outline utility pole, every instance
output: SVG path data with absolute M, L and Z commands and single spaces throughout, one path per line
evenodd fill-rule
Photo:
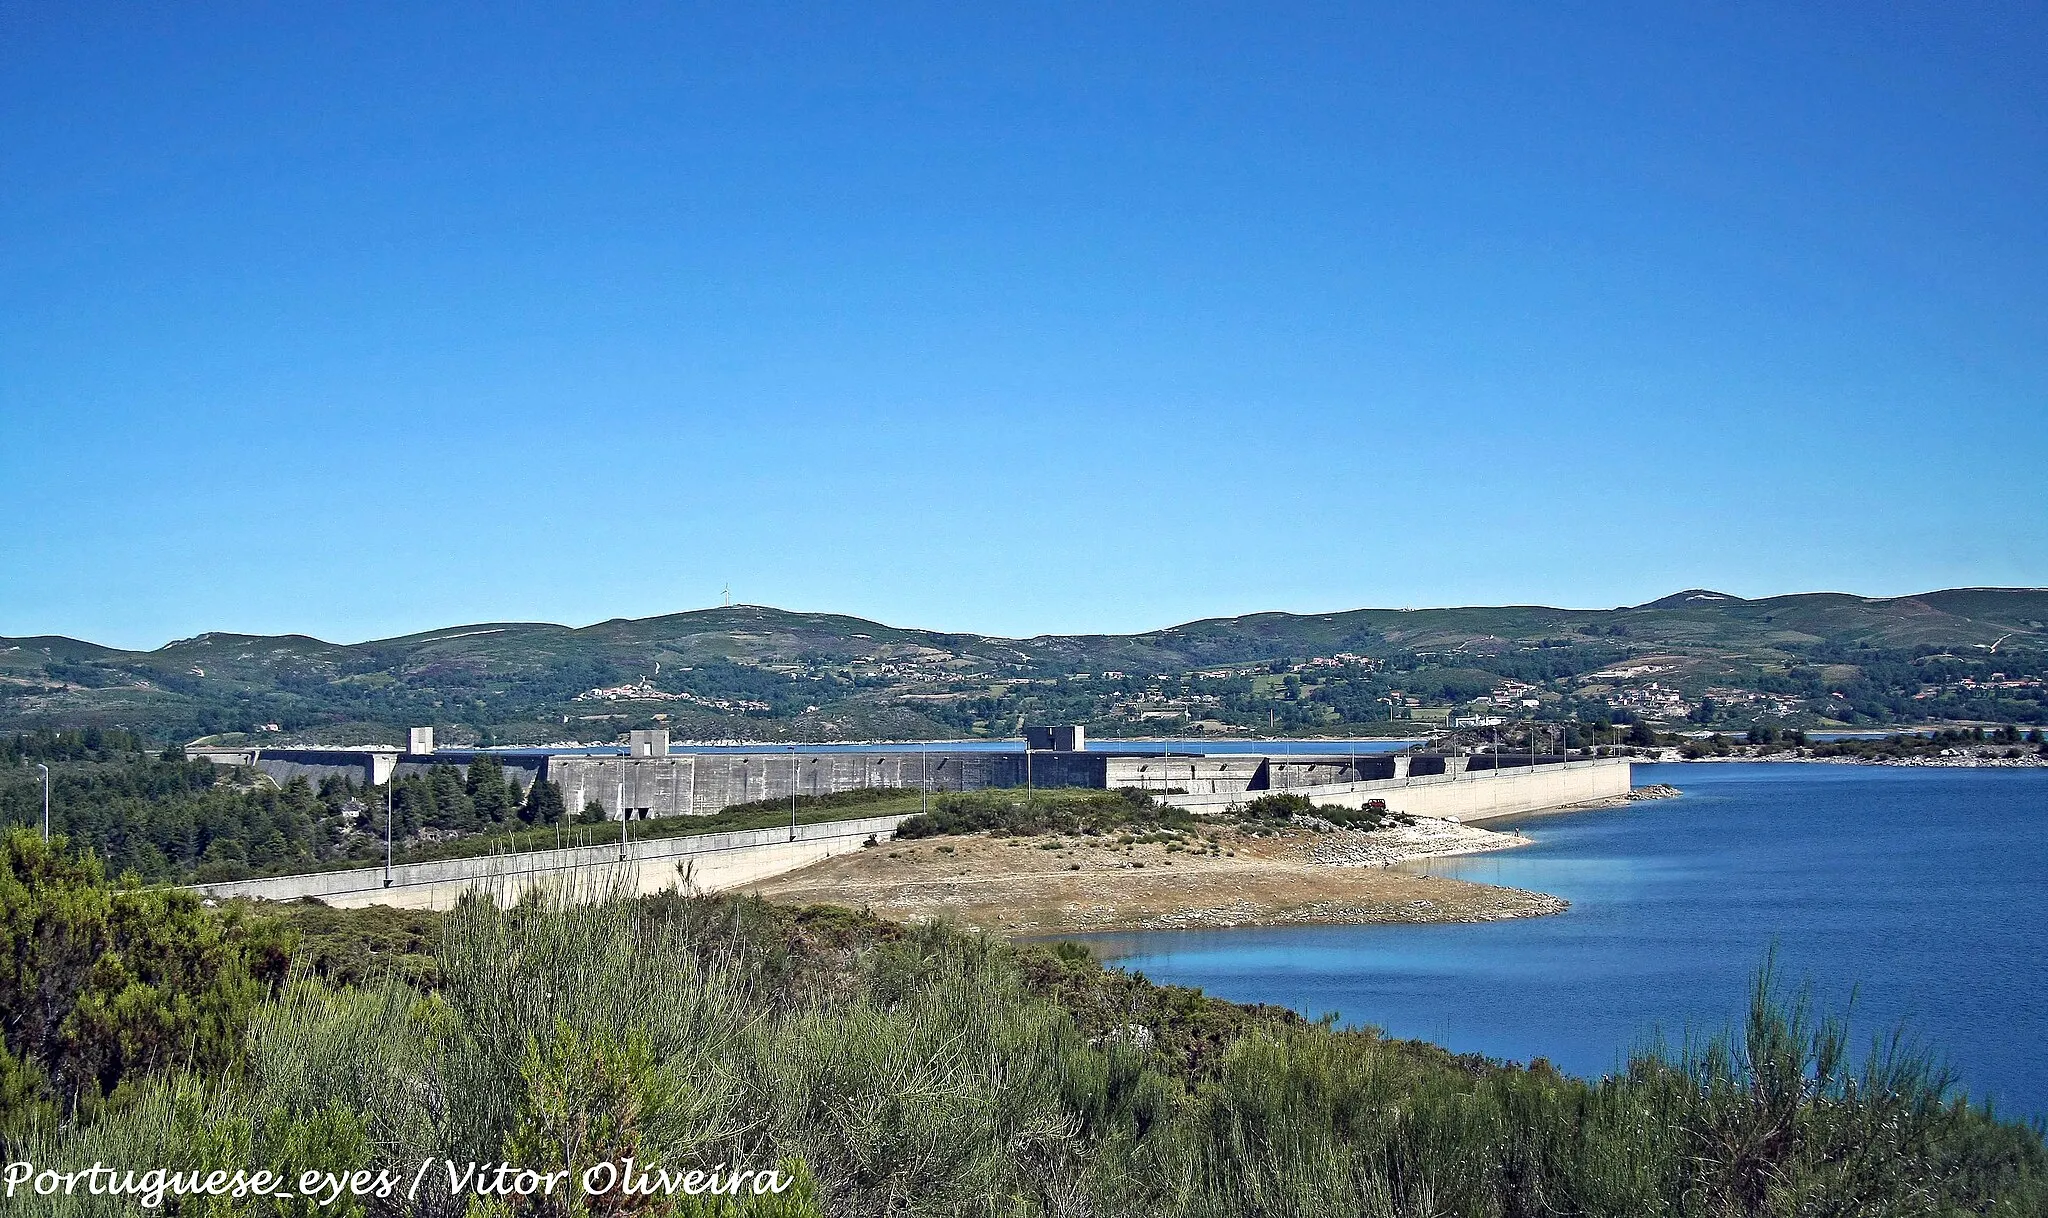
M 42 840 L 47 844 L 51 837 L 50 802 L 51 772 L 46 764 L 38 762 L 36 766 L 41 773 L 42 791 Z

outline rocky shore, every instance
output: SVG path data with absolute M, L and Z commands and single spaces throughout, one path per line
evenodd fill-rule
M 1872 758 L 1844 756 L 1814 756 L 1802 751 L 1763 754 L 1736 752 L 1723 756 L 1709 755 L 1692 758 L 1683 757 L 1677 750 L 1667 750 L 1655 761 L 1667 763 L 1796 763 L 1833 765 L 1938 768 L 2033 768 L 2048 767 L 2048 757 L 2035 752 L 2025 752 L 2016 757 L 1996 756 L 1914 757 Z

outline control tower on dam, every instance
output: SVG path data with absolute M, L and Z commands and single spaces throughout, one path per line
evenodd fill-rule
M 1267 793 L 1289 791 L 1331 801 L 1389 797 L 1389 805 L 1416 801 L 1419 813 L 1476 780 L 1512 777 L 1516 768 L 1555 773 L 1541 784 L 1511 783 L 1518 793 L 1510 800 L 1452 802 L 1447 808 L 1560 806 L 1627 792 L 1628 765 L 1562 756 L 1451 756 L 1427 753 L 1332 755 L 1109 751 L 1090 748 L 1080 727 L 1034 728 L 1013 748 L 794 746 L 676 752 L 664 731 L 635 731 L 624 750 L 563 752 L 436 748 L 427 729 L 415 729 L 407 749 L 193 748 L 190 754 L 222 764 L 258 768 L 279 782 L 341 773 L 366 786 L 426 771 L 435 765 L 466 765 L 478 756 L 493 756 L 524 786 L 544 776 L 558 787 L 572 812 L 595 802 L 612 820 L 711 815 L 735 804 L 881 788 L 953 792 L 1009 788 L 1135 788 L 1192 809 L 1220 808 Z

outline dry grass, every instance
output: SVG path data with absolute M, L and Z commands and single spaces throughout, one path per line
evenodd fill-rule
M 1373 866 L 1343 866 L 1325 862 L 1333 835 L 1303 832 L 1282 837 L 1251 837 L 1221 827 L 1164 841 L 1137 837 L 944 837 L 889 844 L 834 858 L 762 883 L 751 890 L 783 902 L 840 904 L 906 922 L 940 916 L 997 934 L 1014 935 L 1275 924 L 1482 921 L 1560 912 L 1566 905 L 1556 897 Z

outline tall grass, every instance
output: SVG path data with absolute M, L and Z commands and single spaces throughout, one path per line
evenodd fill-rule
M 1657 1216 L 2042 1213 L 2047 1162 L 2040 1133 L 1957 1101 L 1931 1058 L 1895 1041 L 1852 1063 L 1844 1030 L 1762 975 L 1740 1034 L 1684 1051 L 1644 1051 L 1622 1075 L 1595 1082 L 1475 1061 L 1366 1034 L 1278 1019 L 1246 1022 L 1220 1056 L 1196 1069 L 1162 1048 L 1200 1002 L 1129 1004 L 1155 1026 L 1075 1019 L 1078 992 L 1106 1001 L 1130 987 L 1076 954 L 1017 947 L 936 925 L 901 931 L 847 915 L 806 921 L 749 900 L 586 891 L 536 895 L 508 909 L 469 901 L 447 916 L 431 990 L 398 977 L 335 990 L 302 970 L 255 1018 L 236 1080 L 163 1077 L 119 1115 L 12 1147 L 11 1157 L 66 1164 L 408 1166 L 428 1157 L 573 1166 L 627 1154 L 672 1165 L 785 1165 L 809 1183 L 761 1214 L 914 1215 Z M 417 1207 L 367 1201 L 357 1212 L 441 1217 L 598 1212 L 529 1202 L 496 1209 L 434 1194 Z M 75 1197 L 40 1211 L 61 1215 L 133 1212 Z M 182 1212 L 297 1214 L 289 1204 Z M 677 1205 L 647 1214 L 719 1213 Z

